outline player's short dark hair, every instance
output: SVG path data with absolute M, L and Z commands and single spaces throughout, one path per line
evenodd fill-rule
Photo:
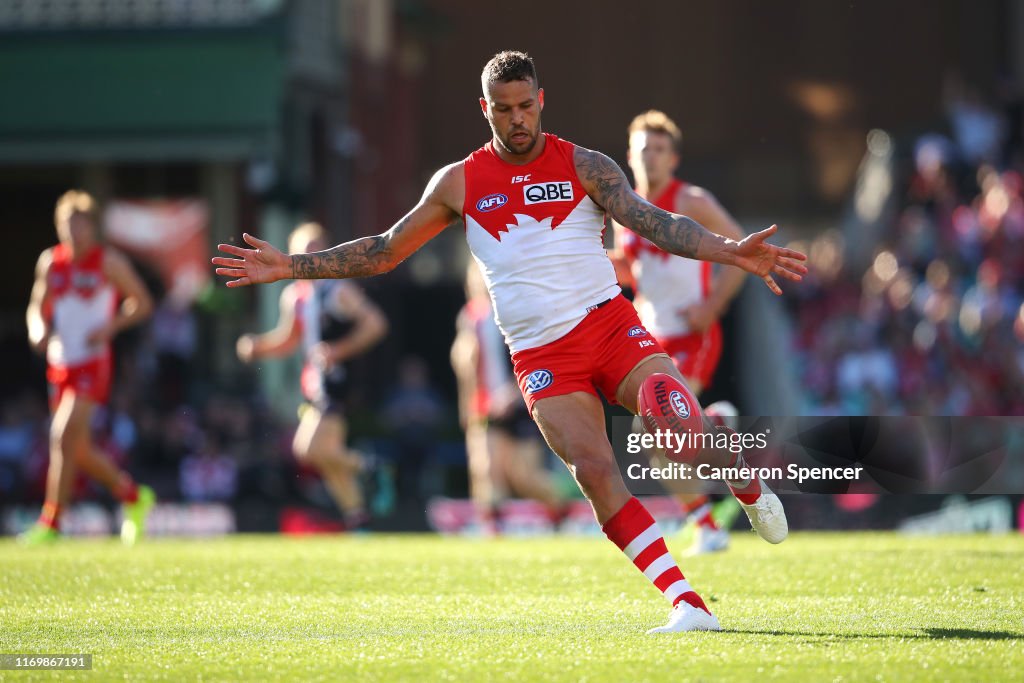
M 518 51 L 503 51 L 494 55 L 484 66 L 481 76 L 481 83 L 483 92 L 486 96 L 488 84 L 497 82 L 506 83 L 514 81 L 531 81 L 537 88 L 539 84 L 536 70 L 533 60 L 528 54 Z

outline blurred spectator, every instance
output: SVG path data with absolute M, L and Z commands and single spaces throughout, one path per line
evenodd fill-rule
M 404 358 L 399 367 L 398 383 L 385 402 L 383 413 L 389 431 L 393 434 L 397 450 L 396 461 L 398 474 L 397 489 L 400 496 L 416 499 L 420 497 L 420 473 L 434 443 L 444 414 L 444 405 L 440 396 L 430 383 L 426 364 L 420 357 L 411 356 Z
M 180 489 L 184 499 L 191 502 L 228 501 L 234 497 L 237 489 L 238 473 L 237 464 L 233 458 L 226 454 L 216 438 L 207 437 L 202 440 L 197 453 L 186 456 L 182 461 L 180 471 Z
M 999 112 L 983 99 L 978 89 L 972 85 L 963 83 L 956 75 L 947 77 L 944 87 L 945 107 L 954 136 L 964 160 L 971 165 L 988 162 L 993 163 L 998 161 L 1003 143 L 1006 137 L 1005 132 L 1006 127 Z
M 169 407 L 180 404 L 186 400 L 186 390 L 188 386 L 190 363 L 196 349 L 197 341 L 197 324 L 193 313 L 187 304 L 182 304 L 167 297 L 158 305 L 149 327 L 157 359 L 159 394 L 162 405 Z

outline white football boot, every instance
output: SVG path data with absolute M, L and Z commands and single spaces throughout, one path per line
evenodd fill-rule
M 702 609 L 695 607 L 684 601 L 680 601 L 673 609 L 669 616 L 668 622 L 665 626 L 653 628 L 647 631 L 647 634 L 695 631 L 720 631 L 721 627 L 717 618 Z
M 684 553 L 685 556 L 693 556 L 723 551 L 727 549 L 729 544 L 729 533 L 723 529 L 715 529 L 704 526 L 698 526 L 695 531 L 694 541 Z
M 762 480 L 760 484 L 761 495 L 752 505 L 745 505 L 740 500 L 740 505 L 745 512 L 754 531 L 764 540 L 773 544 L 781 543 L 788 535 L 788 524 L 783 506 L 778 496 L 772 492 Z

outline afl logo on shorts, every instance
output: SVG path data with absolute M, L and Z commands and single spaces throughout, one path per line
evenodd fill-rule
M 647 331 L 643 327 L 639 326 L 634 326 L 628 330 L 627 335 L 632 338 L 644 336 L 647 336 Z
M 690 415 L 690 407 L 680 391 L 672 391 L 669 396 L 669 402 L 674 412 L 682 419 L 687 419 Z
M 506 195 L 498 193 L 491 194 L 479 200 L 476 204 L 477 211 L 486 212 L 492 211 L 502 206 L 507 203 L 508 199 Z
M 532 371 L 526 378 L 526 385 L 527 393 L 534 393 L 543 390 L 552 384 L 553 380 L 553 376 L 551 372 L 544 369 Z

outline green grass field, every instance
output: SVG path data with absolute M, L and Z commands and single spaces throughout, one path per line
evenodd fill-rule
M 770 546 L 748 534 L 738 534 L 729 553 L 683 560 L 683 570 L 720 618 L 725 632 L 644 636 L 645 629 L 663 622 L 669 609 L 663 599 L 611 544 L 602 539 L 458 540 L 424 536 L 369 536 L 296 539 L 262 536 L 200 542 L 154 541 L 131 550 L 105 541 L 67 541 L 55 547 L 26 549 L 0 540 L 0 653 L 94 653 L 92 672 L 0 672 L 0 680 L 327 680 L 560 680 L 583 681 L 786 680 L 1019 680 L 1024 666 L 1024 536 L 909 539 L 889 534 L 796 534 L 780 546 Z

